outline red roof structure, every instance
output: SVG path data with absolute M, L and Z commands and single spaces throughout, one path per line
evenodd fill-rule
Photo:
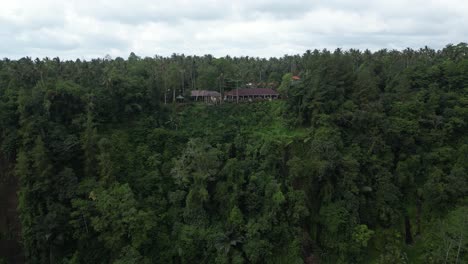
M 292 79 L 295 80 L 300 80 L 300 77 L 298 76 L 292 76 Z
M 191 97 L 221 97 L 221 95 L 220 93 L 216 91 L 204 90 L 192 90 L 191 93 Z
M 254 100 L 269 100 L 278 99 L 279 97 L 279 93 L 274 90 L 270 88 L 244 88 L 242 89 L 234 89 L 226 93 L 225 94 L 225 99 L 228 101 L 246 101 L 251 102 Z
M 192 100 L 197 101 L 201 101 L 207 103 L 212 103 L 216 104 L 221 102 L 221 95 L 220 93 L 216 91 L 204 90 L 192 90 L 191 92 L 191 96 Z
M 270 88 L 254 88 L 248 89 L 244 88 L 242 89 L 234 89 L 230 91 L 225 93 L 226 96 L 252 96 L 277 96 L 280 94 L 274 90 Z

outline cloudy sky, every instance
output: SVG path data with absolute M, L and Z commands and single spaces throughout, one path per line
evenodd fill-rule
M 292 0 L 151 0 L 0 0 L 0 57 L 19 58 L 25 56 L 35 57 L 56 56 L 69 59 L 102 57 L 106 55 L 127 57 L 132 51 L 141 56 L 168 55 L 175 53 L 222 56 L 226 55 L 237 56 L 242 55 L 267 57 L 301 53 L 308 49 L 358 48 L 375 50 L 380 48 L 397 49 L 425 47 L 441 48 L 449 43 L 468 42 L 468 0 L 310 0 L 306 1 Z

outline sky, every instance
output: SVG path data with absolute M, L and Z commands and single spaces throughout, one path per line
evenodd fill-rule
M 0 0 L 0 58 L 43 57 L 58 57 L 66 59 L 89 59 L 107 56 L 127 58 L 131 51 L 142 57 L 158 55 L 167 56 L 173 54 L 227 56 L 280 57 L 286 54 L 301 54 L 307 50 L 320 49 L 351 48 L 376 50 L 385 48 L 390 49 L 421 48 L 427 46 L 438 50 L 450 43 L 468 42 L 468 0 L 310 0 L 306 1 L 294 0 L 155 0 L 151 1 L 141 0 Z

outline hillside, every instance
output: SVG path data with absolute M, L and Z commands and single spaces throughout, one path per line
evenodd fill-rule
M 304 54 L 276 59 L 192 57 L 141 58 L 132 53 L 128 59 L 122 58 L 86 61 L 34 60 L 0 60 L 0 153 L 2 198 L 0 224 L 0 251 L 5 262 L 19 255 L 7 249 L 8 241 L 20 240 L 25 263 L 439 263 L 463 263 L 467 261 L 468 169 L 468 46 L 462 43 L 439 50 L 369 51 L 309 51 Z M 276 86 L 283 99 L 263 102 L 210 104 L 187 101 L 177 104 L 175 95 L 188 94 L 197 82 L 226 91 L 236 88 L 234 83 L 263 83 L 257 73 L 260 68 Z M 180 80 L 180 69 L 195 71 Z M 295 72 L 289 72 L 291 60 L 295 62 Z M 243 72 L 240 82 L 234 78 Z

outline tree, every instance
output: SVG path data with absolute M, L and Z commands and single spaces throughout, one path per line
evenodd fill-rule
M 98 151 L 97 146 L 98 139 L 97 138 L 97 130 L 93 122 L 93 117 L 90 108 L 88 111 L 86 119 L 85 128 L 84 132 L 82 136 L 82 148 L 84 152 L 84 175 L 88 177 L 92 177 L 96 174 L 97 160 Z

